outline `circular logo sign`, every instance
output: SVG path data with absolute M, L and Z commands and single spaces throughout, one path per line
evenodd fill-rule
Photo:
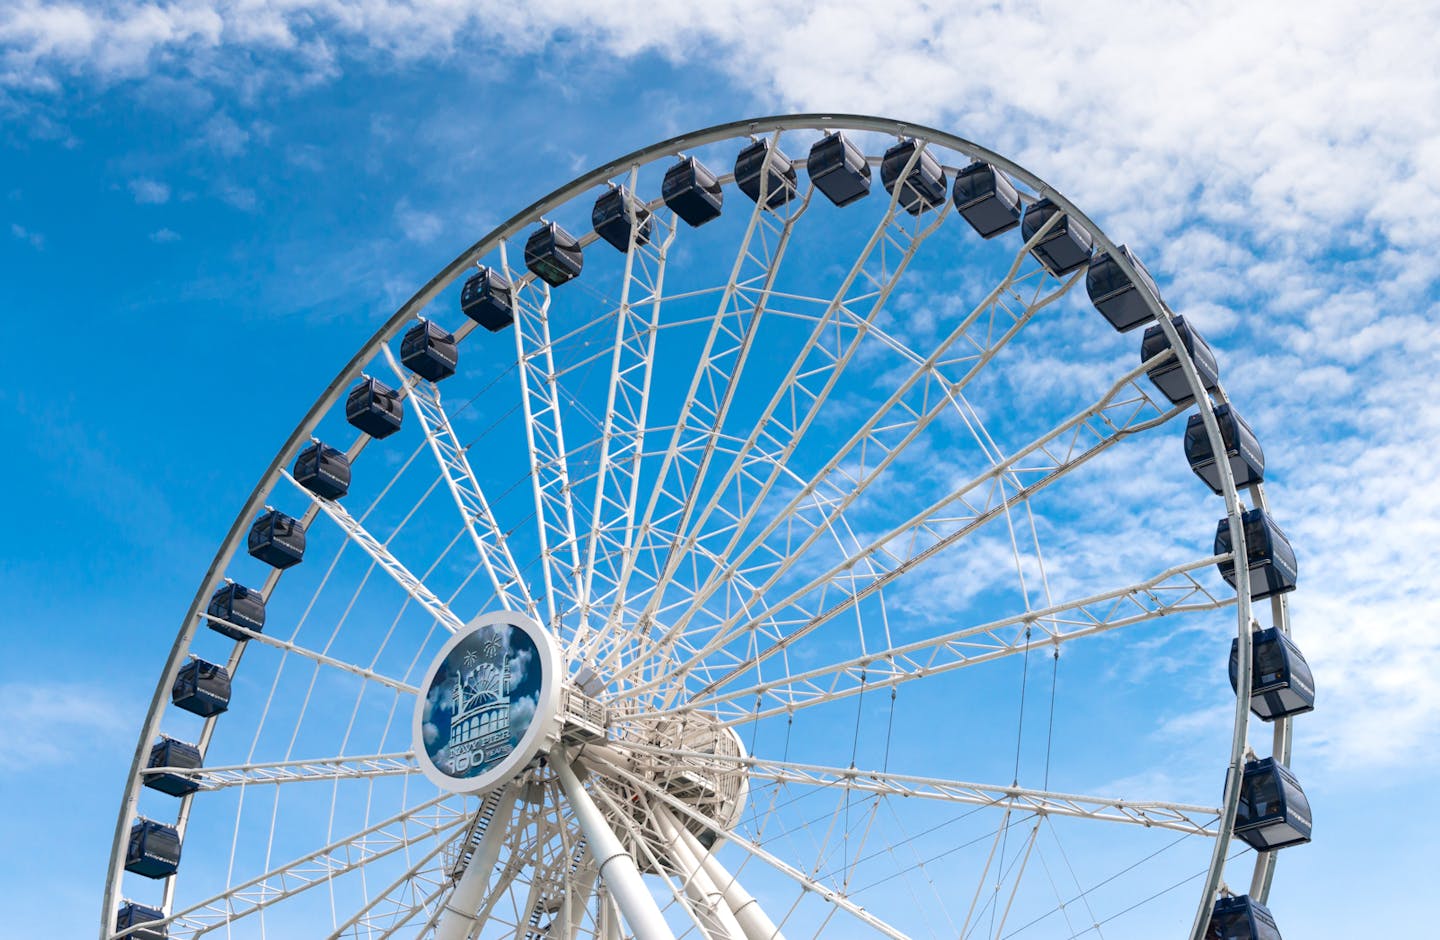
M 424 774 L 444 789 L 471 794 L 514 776 L 535 757 L 555 723 L 559 697 L 560 664 L 558 651 L 551 637 L 538 623 L 521 613 L 501 612 L 478 617 L 445 644 L 426 676 L 416 708 L 413 727 L 416 757 Z

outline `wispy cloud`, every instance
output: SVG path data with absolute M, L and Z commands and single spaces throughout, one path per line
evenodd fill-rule
M 1203 5 L 1038 2 L 977 8 L 963 17 L 941 16 L 918 0 L 901 0 L 877 18 L 873 3 L 845 0 L 821 4 L 720 0 L 702 6 L 556 3 L 526 6 L 446 0 L 376 1 L 355 7 L 317 0 L 258 6 L 238 0 L 171 6 L 122 1 L 102 8 L 21 0 L 0 14 L 0 87 L 18 95 L 52 95 L 77 78 L 105 84 L 147 76 L 215 88 L 330 81 L 347 61 L 460 62 L 466 34 L 480 29 L 515 53 L 542 51 L 561 30 L 586 48 L 625 58 L 649 53 L 679 64 L 703 59 L 773 108 L 886 113 L 941 125 L 1018 159 L 1073 197 L 1113 235 L 1138 247 L 1174 307 L 1189 313 L 1222 350 L 1228 388 L 1270 449 L 1273 499 L 1301 554 L 1301 586 L 1292 604 L 1298 634 L 1321 678 L 1322 712 L 1301 727 L 1311 744 L 1341 763 L 1382 755 L 1397 762 L 1434 752 L 1440 738 L 1440 634 L 1407 629 L 1440 615 L 1425 591 L 1440 575 L 1433 547 L 1440 528 L 1440 470 L 1430 456 L 1440 425 L 1428 378 L 1440 368 L 1440 345 L 1427 312 L 1435 306 L 1440 267 L 1431 248 L 1440 234 L 1440 71 L 1417 66 L 1416 38 L 1440 33 L 1440 6 L 1417 0 L 1396 0 L 1381 17 L 1359 0 L 1343 0 L 1305 11 L 1226 0 Z M 201 140 L 218 154 L 237 156 L 260 134 L 220 111 L 206 123 Z M 404 237 L 425 244 L 444 234 L 443 219 L 401 200 L 393 214 Z M 248 212 L 257 208 L 255 191 L 230 183 L 220 198 Z M 13 236 L 43 248 L 44 237 L 12 224 Z
M 35 770 L 61 765 L 76 766 L 97 749 L 113 747 L 115 741 L 132 733 L 132 722 L 127 716 L 136 713 L 131 703 L 105 702 L 105 689 L 93 683 L 35 682 L 17 682 L 0 683 L 0 745 L 4 750 L 9 768 Z
M 149 239 L 153 242 L 159 244 L 171 243 L 180 240 L 181 236 L 174 231 L 168 228 L 162 228 L 153 232 L 149 235 Z
M 36 250 L 43 250 L 45 245 L 45 238 L 43 234 L 32 231 L 16 223 L 12 223 L 10 228 L 13 237 L 28 244 Z
M 213 116 L 203 126 L 198 143 L 225 157 L 235 157 L 243 153 L 251 138 L 251 134 L 227 114 L 221 113 Z
M 170 199 L 171 191 L 169 186 L 163 182 L 142 178 L 129 181 L 128 186 L 137 204 L 164 204 Z
M 395 219 L 406 238 L 417 243 L 427 243 L 432 241 L 444 231 L 444 220 L 437 214 L 416 209 L 409 203 L 408 199 L 403 199 L 395 206 Z

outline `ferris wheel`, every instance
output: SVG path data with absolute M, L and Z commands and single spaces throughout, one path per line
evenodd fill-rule
M 205 574 L 162 671 L 124 788 L 104 895 L 101 937 L 771 938 L 873 936 L 1278 938 L 1267 907 L 1277 850 L 1310 840 L 1310 811 L 1291 765 L 1291 718 L 1314 707 L 1314 685 L 1286 618 L 1296 559 L 1265 498 L 1261 444 L 1221 386 L 1219 360 L 1194 323 L 1171 311 L 1144 265 L 1062 195 L 1013 161 L 948 133 L 873 116 L 793 115 L 722 125 L 650 146 L 583 175 L 514 215 L 448 265 L 395 313 L 324 390 L 263 474 Z

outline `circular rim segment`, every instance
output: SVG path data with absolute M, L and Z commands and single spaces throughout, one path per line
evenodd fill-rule
M 954 135 L 912 123 L 864 115 L 799 114 L 758 118 L 721 124 L 644 147 L 583 174 L 512 216 L 450 262 L 389 318 L 336 375 L 289 436 L 238 513 L 198 589 L 167 658 L 138 739 L 118 816 L 102 906 L 101 938 L 108 936 L 118 903 L 128 831 L 135 814 L 149 747 L 158 734 L 173 680 L 184 661 L 210 595 L 222 581 L 229 560 L 241 546 L 252 519 L 265 504 L 273 488 L 320 421 L 383 346 L 422 312 L 433 299 L 487 254 L 547 214 L 634 167 L 696 147 L 745 135 L 790 130 L 852 130 L 918 137 L 993 164 L 1075 218 L 1093 234 L 1096 251 L 1108 253 L 1133 281 L 1139 276 L 1115 243 L 1079 208 L 1037 176 L 999 154 Z M 456 779 L 435 768 L 422 746 L 415 753 L 426 777 L 448 791 L 474 793 L 488 789 L 533 759 L 546 735 L 558 726 L 562 657 L 549 632 L 524 614 L 504 612 L 482 616 L 449 640 L 436 663 L 476 629 L 507 619 L 531 635 L 548 662 L 541 699 L 546 711 L 542 722 L 540 710 L 520 745 L 505 761 L 458 789 Z M 1220 830 L 1192 936 L 1201 935 L 1223 870 L 1239 795 L 1238 783 L 1247 743 L 1250 698 L 1238 695 Z M 1227 401 L 1222 388 L 1208 395 L 1172 323 L 1170 311 L 1147 296 L 1146 302 L 1169 337 L 1216 454 L 1225 452 L 1211 404 Z M 1249 686 L 1251 605 L 1248 578 L 1237 578 L 1237 634 L 1240 644 L 1240 689 Z M 1241 500 L 1226 460 L 1217 460 L 1235 556 L 1245 558 Z M 1251 894 L 1264 901 L 1273 875 L 1274 853 L 1257 853 Z M 1289 718 L 1280 720 L 1274 727 L 1274 755 L 1288 763 L 1291 742 Z M 1285 633 L 1290 632 L 1285 597 L 1271 599 L 1273 622 Z M 1255 506 L 1268 508 L 1262 486 L 1250 490 Z M 413 730 L 419 743 L 423 694 L 416 706 Z M 181 802 L 179 826 L 183 830 L 191 798 Z M 215 724 L 208 720 L 200 742 L 203 751 Z M 476 326 L 468 322 L 455 335 L 461 339 Z M 173 884 L 166 884 L 167 908 L 173 893 Z

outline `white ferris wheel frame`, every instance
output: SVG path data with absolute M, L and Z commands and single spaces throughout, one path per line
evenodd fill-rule
M 1038 176 L 1000 154 L 947 132 L 913 123 L 872 116 L 844 114 L 796 114 L 728 122 L 672 138 L 635 151 L 585 173 L 512 216 L 458 256 L 396 310 L 334 378 L 291 433 L 240 510 L 200 584 L 166 660 L 142 726 L 119 809 L 102 904 L 101 940 L 117 936 L 111 924 L 118 904 L 129 828 L 136 812 L 151 743 L 157 738 L 172 686 L 201 623 L 211 619 L 204 610 L 252 521 L 320 422 L 378 353 L 394 361 L 387 345 L 444 290 L 487 255 L 559 207 L 640 166 L 697 147 L 739 137 L 796 130 L 829 132 L 848 130 L 917 138 L 990 163 L 1050 201 L 1092 233 L 1097 253 L 1107 253 L 1133 283 L 1141 280 L 1130 260 L 1088 215 Z M 1249 578 L 1236 577 L 1237 696 L 1222 806 L 1213 832 L 1189 818 L 1204 807 L 1128 803 L 1018 789 L 886 776 L 869 782 L 874 792 L 941 793 L 948 799 L 1037 807 L 1056 814 L 1090 815 L 1213 835 L 1215 844 L 1190 936 L 1201 940 L 1221 881 L 1240 799 L 1240 783 L 1248 746 L 1253 616 Z M 409 383 L 405 388 L 456 501 L 467 508 L 466 522 L 503 607 L 544 618 L 498 534 L 486 504 L 438 402 L 426 396 L 424 383 Z M 342 759 L 206 769 L 206 781 L 217 787 L 254 779 L 399 773 L 409 769 L 401 753 L 353 761 Z M 330 516 L 405 588 L 412 598 L 453 631 L 463 626 L 438 598 L 373 540 L 338 504 L 316 498 L 304 521 L 321 512 Z M 1225 452 L 1214 409 L 1228 400 L 1221 386 L 1207 392 L 1165 305 L 1142 290 L 1141 295 L 1166 336 L 1195 399 L 1213 454 Z M 1235 558 L 1247 558 L 1241 514 L 1245 509 L 1227 460 L 1215 460 Z M 745 767 L 770 779 L 812 779 L 825 769 L 771 763 L 747 757 Z M 1269 895 L 1275 864 L 1275 852 L 1257 852 L 1248 894 L 1263 903 Z M 1290 717 L 1274 722 L 1273 755 L 1288 765 L 1292 742 Z M 1271 622 L 1287 635 L 1290 631 L 1285 594 L 1271 596 Z M 327 663 L 410 693 L 418 690 L 333 658 Z M 1208 558 L 1152 579 L 1151 586 L 1221 559 Z M 578 795 L 568 765 L 561 771 L 556 763 L 560 786 L 572 800 Z M 203 755 L 216 728 L 214 717 L 206 719 L 197 743 Z M 182 796 L 176 826 L 183 837 L 193 797 Z M 658 823 L 670 832 L 688 809 L 682 804 L 670 806 L 671 817 Z M 1269 510 L 1262 484 L 1248 487 L 1255 508 Z M 287 650 L 289 643 L 244 630 L 250 638 Z M 164 889 L 164 910 L 168 914 L 174 897 L 174 878 L 168 878 Z M 233 675 L 247 644 L 240 643 L 227 665 Z M 271 572 L 262 590 L 267 597 L 281 573 Z M 354 458 L 370 438 L 362 434 L 348 456 Z M 1076 636 L 1114 626 L 1099 622 Z M 554 588 L 546 584 L 545 603 L 553 604 Z M 456 334 L 458 340 L 475 327 L 468 322 Z M 496 800 L 515 799 L 501 787 Z M 1078 610 L 1103 596 L 1068 606 Z M 531 438 L 531 450 L 546 445 Z

